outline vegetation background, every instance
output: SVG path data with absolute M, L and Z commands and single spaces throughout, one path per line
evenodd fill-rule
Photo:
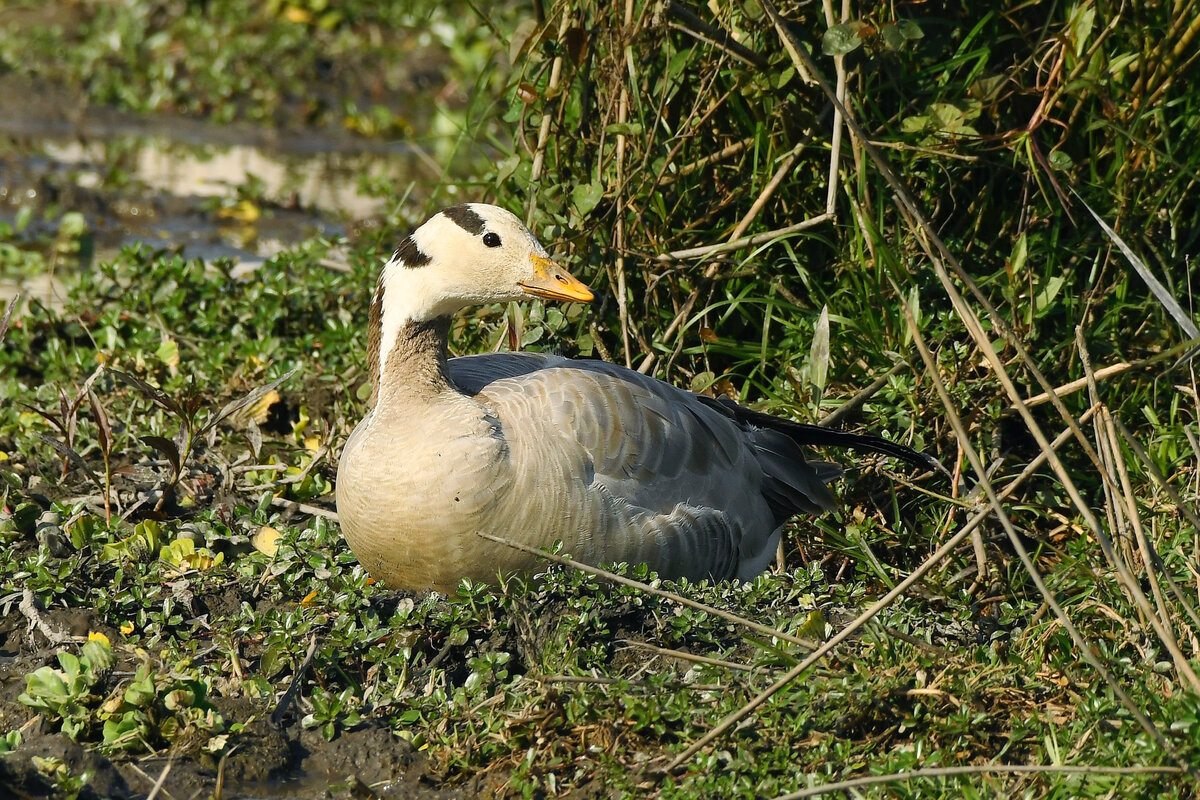
M 1200 558 L 1192 286 L 1200 227 L 1196 1 L 992 3 L 546 2 L 467 5 L 141 0 L 0 8 L 0 77 L 14 107 L 53 87 L 92 113 L 188 117 L 282 133 L 405 141 L 423 152 L 427 173 L 408 184 L 361 176 L 389 210 L 336 238 L 312 237 L 273 256 L 248 278 L 152 243 L 93 258 L 96 206 L 72 207 L 62 174 L 38 200 L 5 192 L 0 269 L 17 274 L 71 270 L 71 292 L 62 308 L 26 303 L 0 326 L 0 472 L 5 484 L 0 541 L 0 778 L 19 793 L 146 795 L 157 780 L 169 792 L 264 792 L 286 778 L 299 797 L 364 786 L 381 795 L 802 797 L 843 779 L 876 796 L 1193 796 L 1200 749 Z M 327 517 L 336 452 L 362 411 L 366 305 L 374 274 L 399 237 L 439 206 L 484 199 L 514 210 L 605 298 L 594 307 L 483 308 L 457 322 L 454 348 L 522 347 L 613 359 L 702 392 L 720 392 L 776 414 L 874 431 L 937 455 L 955 476 L 907 476 L 847 453 L 842 513 L 795 524 L 779 570 L 743 585 L 668 585 L 632 567 L 626 585 L 556 564 L 530 585 L 463 586 L 455 597 L 408 596 L 371 585 Z M 248 229 L 282 208 L 246 181 L 208 211 Z M 140 189 L 115 167 L 102 187 L 119 195 Z M 868 777 L 922 771 L 881 785 Z

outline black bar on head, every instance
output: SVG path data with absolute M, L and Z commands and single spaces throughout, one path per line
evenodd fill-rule
M 482 233 L 485 227 L 485 220 L 466 204 L 445 208 L 441 213 L 472 235 L 478 235 Z

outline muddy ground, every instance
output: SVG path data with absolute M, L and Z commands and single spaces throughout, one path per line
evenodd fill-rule
M 316 729 L 305 729 L 300 723 L 303 714 L 293 702 L 281 715 L 267 703 L 257 704 L 243 698 L 214 698 L 214 705 L 228 721 L 252 721 L 238 737 L 236 746 L 220 761 L 185 742 L 177 742 L 172 752 L 110 758 L 77 744 L 17 699 L 27 686 L 23 676 L 45 665 L 57 666 L 56 655 L 64 646 L 51 642 L 12 601 L 0 622 L 0 730 L 21 730 L 24 739 L 17 751 L 0 759 L 0 797 L 43 798 L 62 790 L 37 762 L 44 759 L 59 759 L 74 776 L 89 775 L 91 779 L 79 789 L 79 798 L 140 798 L 148 796 L 160 782 L 159 797 L 180 798 L 210 797 L 221 787 L 224 798 L 324 798 L 333 795 L 362 797 L 465 798 L 502 793 L 503 776 L 487 775 L 461 786 L 447 788 L 424 754 L 393 734 L 387 726 L 371 718 L 327 742 Z M 122 637 L 85 609 L 57 609 L 39 614 L 49 629 L 78 639 L 95 630 L 109 634 L 120 657 L 104 690 L 133 674 L 136 662 L 132 649 L 119 644 Z

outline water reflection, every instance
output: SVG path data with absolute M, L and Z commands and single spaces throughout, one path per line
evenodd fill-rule
M 128 123 L 134 130 L 80 128 L 68 133 L 57 126 L 39 136 L 34 125 L 27 121 L 0 123 L 0 133 L 8 133 L 7 145 L 0 138 L 0 220 L 14 226 L 24 207 L 35 211 L 26 239 L 54 238 L 54 218 L 72 210 L 83 213 L 94 245 L 94 258 L 105 259 L 125 244 L 146 240 L 156 247 L 179 247 L 187 258 L 230 257 L 240 262 L 244 274 L 275 252 L 313 235 L 339 236 L 356 224 L 388 212 L 388 194 L 419 181 L 427 181 L 435 169 L 427 156 L 411 145 L 372 142 L 314 132 L 282 133 L 274 130 L 236 129 L 187 120 L 168 119 L 147 132 L 145 120 Z M 20 274 L 0 262 L 0 301 L 19 290 L 55 306 L 70 275 Z

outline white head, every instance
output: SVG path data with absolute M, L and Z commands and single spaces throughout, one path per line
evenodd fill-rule
M 588 303 L 594 296 L 590 290 L 551 260 L 543 247 L 514 214 L 492 205 L 474 203 L 451 207 L 438 212 L 404 240 L 383 269 L 372 308 L 372 325 L 380 325 L 379 364 L 382 368 L 398 334 L 408 322 L 431 320 L 471 305 L 518 300 L 531 296 Z

